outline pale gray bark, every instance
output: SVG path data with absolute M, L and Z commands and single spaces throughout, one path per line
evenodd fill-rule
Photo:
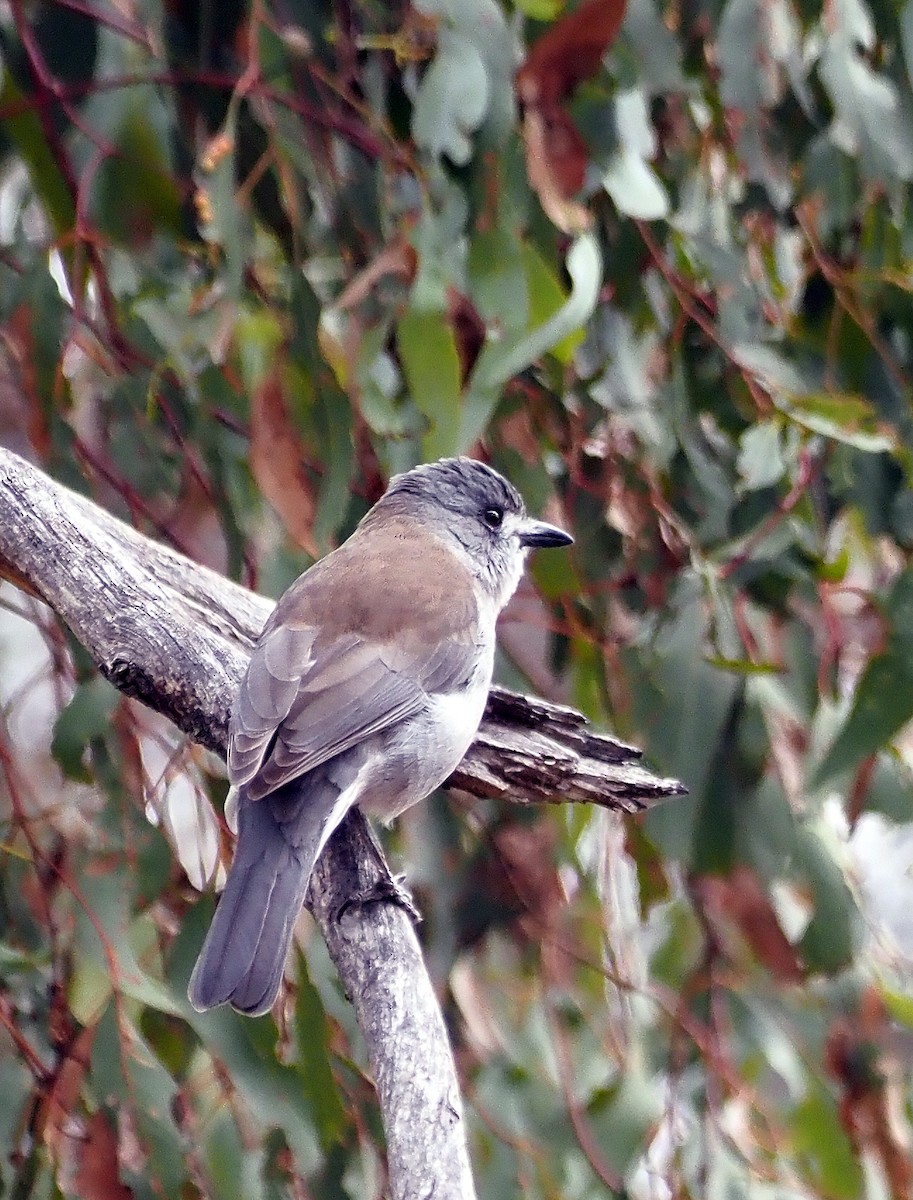
M 224 751 L 230 706 L 252 645 L 273 604 L 151 540 L 54 481 L 11 452 L 0 448 L 0 574 L 37 593 L 67 623 L 102 671 L 118 688 L 167 716 L 197 742 Z M 345 907 L 345 901 L 366 891 L 383 877 L 364 819 L 355 812 L 330 841 L 315 872 L 310 902 L 365 1036 L 381 1102 L 393 1197 L 468 1200 L 473 1194 L 458 1085 L 441 1015 L 409 917 L 397 905 L 384 903 Z M 683 790 L 677 782 L 654 777 L 637 762 L 638 751 L 588 729 L 583 718 L 573 710 L 494 689 L 477 741 L 449 783 L 473 794 L 524 802 L 586 801 L 632 812 Z

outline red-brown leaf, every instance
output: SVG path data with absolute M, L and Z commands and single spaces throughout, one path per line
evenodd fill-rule
M 577 8 L 561 17 L 536 41 L 517 77 L 518 93 L 525 104 L 553 104 L 570 95 L 582 80 L 592 77 L 599 69 L 603 56 L 618 34 L 625 12 L 626 0 L 585 0 Z
M 760 880 L 752 869 L 740 864 L 726 877 L 706 877 L 695 882 L 695 891 L 710 918 L 716 922 L 734 923 L 756 957 L 776 979 L 789 983 L 800 983 L 804 977 L 804 971 L 796 952 L 781 928 L 774 910 Z
M 301 442 L 288 411 L 278 373 L 273 371 L 258 389 L 252 403 L 250 459 L 252 471 L 263 494 L 277 512 L 294 540 L 315 558 L 319 554 L 313 535 L 316 499 L 305 472 Z
M 528 106 L 524 115 L 523 128 L 528 178 L 545 212 L 557 227 L 568 233 L 577 233 L 589 227 L 591 220 L 588 210 L 571 198 L 582 188 L 588 153 L 584 142 L 569 116 L 557 105 L 550 105 L 547 110 L 537 106 Z

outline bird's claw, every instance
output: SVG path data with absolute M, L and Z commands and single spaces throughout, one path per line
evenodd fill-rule
M 404 885 L 405 875 L 394 876 L 387 874 L 367 888 L 348 897 L 340 906 L 337 912 L 337 922 L 351 908 L 389 901 L 404 909 L 415 924 L 419 924 L 423 919 L 408 889 Z

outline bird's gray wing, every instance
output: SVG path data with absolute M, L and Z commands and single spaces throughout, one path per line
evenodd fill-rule
M 235 706 L 230 727 L 228 761 L 231 784 L 246 785 L 247 794 L 255 801 L 368 738 L 420 712 L 428 702 L 428 691 L 451 691 L 470 682 L 477 660 L 473 643 L 452 639 L 421 649 L 392 641 L 376 642 L 350 632 L 329 637 L 312 626 L 278 624 L 267 632 L 255 648 Z

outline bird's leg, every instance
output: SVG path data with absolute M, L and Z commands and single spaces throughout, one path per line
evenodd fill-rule
M 405 875 L 393 875 L 377 836 L 369 822 L 365 822 L 369 841 L 380 877 L 367 887 L 352 894 L 344 900 L 337 911 L 336 920 L 340 920 L 347 910 L 353 907 L 389 901 L 401 906 L 416 924 L 421 923 L 422 917 L 409 891 L 404 885 Z
M 422 922 L 422 916 L 409 891 L 404 885 L 405 875 L 391 875 L 388 870 L 385 876 L 364 890 L 349 897 L 340 907 L 337 914 L 337 920 L 351 907 L 390 901 L 404 909 L 415 924 Z

